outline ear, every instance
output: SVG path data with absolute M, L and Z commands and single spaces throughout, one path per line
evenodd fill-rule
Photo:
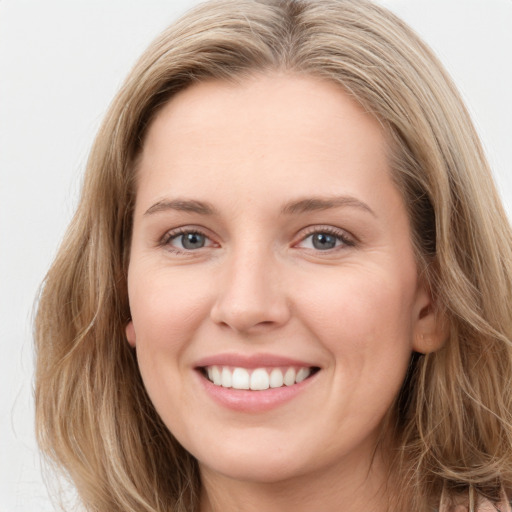
M 127 340 L 130 345 L 130 346 L 135 347 L 136 345 L 136 337 L 135 330 L 133 325 L 133 321 L 130 320 L 126 326 L 125 331 L 126 336 Z
M 449 329 L 447 320 L 435 307 L 432 299 L 432 295 L 429 288 L 423 284 L 420 284 L 417 294 L 414 311 L 413 350 L 420 353 L 425 354 L 437 351 L 443 346 L 448 336 Z

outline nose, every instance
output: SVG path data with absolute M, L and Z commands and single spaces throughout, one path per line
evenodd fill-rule
M 216 324 L 230 328 L 237 332 L 246 334 L 264 332 L 284 325 L 290 319 L 290 307 L 282 274 L 274 257 L 263 250 L 259 251 L 251 251 L 245 250 L 234 254 L 224 262 L 224 268 L 220 271 L 216 298 L 211 310 L 211 318 Z

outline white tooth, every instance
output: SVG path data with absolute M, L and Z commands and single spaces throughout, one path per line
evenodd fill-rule
M 283 385 L 283 376 L 282 372 L 279 368 L 275 368 L 271 371 L 270 376 L 270 380 L 269 384 L 271 388 L 275 388 L 282 387 Z
M 288 368 L 284 376 L 284 383 L 286 386 L 290 386 L 296 383 L 295 382 L 296 373 L 294 368 Z
M 235 368 L 232 375 L 232 387 L 236 389 L 250 389 L 250 378 L 249 373 L 246 369 L 242 368 Z
M 252 372 L 250 380 L 250 390 L 265 390 L 269 388 L 269 376 L 266 370 L 259 368 L 261 369 L 256 369 Z
M 232 375 L 229 369 L 224 367 L 222 370 L 221 375 L 221 384 L 223 387 L 230 388 L 232 387 Z
M 212 367 L 208 367 L 207 369 L 207 373 L 209 380 L 213 382 L 213 374 Z
M 306 379 L 310 374 L 311 372 L 310 368 L 302 368 L 297 372 L 296 379 L 296 383 L 299 383 Z
M 221 384 L 221 373 L 218 367 L 217 366 L 213 366 L 211 370 L 213 383 L 220 386 Z

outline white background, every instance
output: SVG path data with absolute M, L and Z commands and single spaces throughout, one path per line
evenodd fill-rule
M 43 483 L 33 431 L 32 375 L 33 355 L 31 332 L 32 309 L 38 286 L 48 268 L 74 208 L 89 147 L 107 106 L 137 57 L 147 45 L 168 23 L 198 1 L 188 0 L 0 0 L 0 365 L 0 512 L 49 512 L 54 511 Z M 508 212 L 512 215 L 512 179 L 510 171 L 512 155 L 512 0 L 380 0 L 411 24 L 438 53 L 463 93 L 484 143 Z

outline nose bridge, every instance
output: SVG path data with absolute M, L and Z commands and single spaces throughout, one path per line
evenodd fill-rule
M 285 292 L 279 273 L 278 262 L 272 249 L 268 245 L 253 241 L 249 243 L 243 243 L 233 247 L 223 264 L 223 268 L 219 275 L 218 289 L 215 303 L 212 309 L 212 318 L 215 322 L 228 326 L 237 331 L 248 331 L 259 328 L 281 325 L 288 319 L 289 314 Z

